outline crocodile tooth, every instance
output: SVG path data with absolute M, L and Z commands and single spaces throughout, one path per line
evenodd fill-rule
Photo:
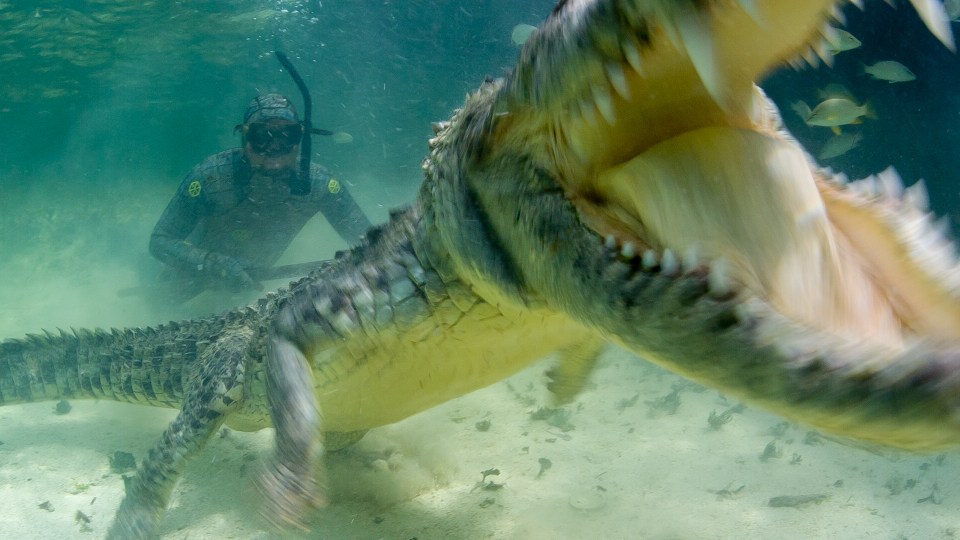
M 727 295 L 731 292 L 730 274 L 730 262 L 725 258 L 721 258 L 711 262 L 709 267 L 708 282 L 709 292 L 715 296 L 720 297 Z
M 819 59 L 816 53 L 812 47 L 807 47 L 801 54 L 801 56 L 806 63 L 815 69 L 819 67 Z
M 725 91 L 729 85 L 724 83 L 721 70 L 718 68 L 714 48 L 713 31 L 708 21 L 700 17 L 696 11 L 687 11 L 676 20 L 674 27 L 682 39 L 682 44 L 693 64 L 706 90 L 717 104 L 725 109 L 729 104 Z
M 918 13 L 930 32 L 939 40 L 953 52 L 955 49 L 954 40 L 950 24 L 952 24 L 943 4 L 940 0 L 910 0 L 910 2 Z
M 657 253 L 653 249 L 648 249 L 643 253 L 642 260 L 642 265 L 645 270 L 651 270 L 659 264 Z
M 929 199 L 928 192 L 923 179 L 919 180 L 911 186 L 905 189 L 905 200 L 915 208 L 921 211 L 927 211 L 929 208 Z
M 612 250 L 616 247 L 616 241 L 615 237 L 611 234 L 609 234 L 605 237 L 604 244 L 605 248 Z
M 643 76 L 645 72 L 643 68 L 643 64 L 640 52 L 637 44 L 630 41 L 620 43 L 625 57 L 628 63 L 635 72 L 642 76 Z
M 666 249 L 663 254 L 661 261 L 661 273 L 668 276 L 676 274 L 679 269 L 679 264 L 676 256 L 671 249 Z
M 580 115 L 591 127 L 596 128 L 598 125 L 598 120 L 596 112 L 596 106 L 592 100 L 581 99 L 578 105 L 580 111 Z
M 666 37 L 673 48 L 677 50 L 683 50 L 682 41 L 680 37 L 679 32 L 675 25 L 675 21 L 667 20 L 663 22 L 662 28 Z
M 637 255 L 635 247 L 632 242 L 626 242 L 623 246 L 620 252 L 622 256 L 628 259 L 633 259 Z
M 867 177 L 850 183 L 849 186 L 854 193 L 869 198 L 875 197 L 878 191 L 874 177 Z
M 630 100 L 631 96 L 630 89 L 624 73 L 623 69 L 619 63 L 609 62 L 605 66 L 606 74 L 609 81 L 619 95 L 626 100 Z
M 863 0 L 849 0 L 850 3 L 854 5 L 861 10 L 865 9 L 864 8 Z
M 609 89 L 606 85 L 598 84 L 592 85 L 592 92 L 594 103 L 602 116 L 611 126 L 616 124 L 616 116 L 612 100 Z
M 842 26 L 846 26 L 846 17 L 839 6 L 840 5 L 835 4 L 829 7 L 829 17 L 835 21 Z
M 840 37 L 838 28 L 835 27 L 829 24 L 824 24 L 822 28 L 819 31 L 820 36 L 828 42 L 831 43 L 835 43 L 839 42 Z
M 833 67 L 833 54 L 830 49 L 829 44 L 826 40 L 820 40 L 812 45 L 812 48 L 823 64 L 829 67 Z
M 904 189 L 903 183 L 899 175 L 893 167 L 889 167 L 877 174 L 877 178 L 882 191 L 891 197 L 899 199 L 903 195 Z

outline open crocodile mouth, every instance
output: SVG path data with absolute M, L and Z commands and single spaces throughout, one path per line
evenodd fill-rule
M 829 60 L 823 42 L 840 16 L 835 0 L 639 0 L 631 2 L 566 3 L 528 44 L 510 86 L 511 98 L 521 102 L 501 124 L 503 136 L 541 142 L 544 159 L 577 207 L 582 219 L 610 248 L 653 265 L 711 264 L 719 285 L 759 297 L 789 318 L 841 336 L 869 339 L 898 348 L 915 336 L 936 340 L 960 339 L 960 277 L 954 263 L 953 247 L 931 223 L 922 186 L 905 192 L 893 170 L 850 185 L 820 169 L 782 128 L 777 110 L 753 82 L 787 62 Z M 948 23 L 938 1 L 912 0 L 930 29 L 952 47 Z

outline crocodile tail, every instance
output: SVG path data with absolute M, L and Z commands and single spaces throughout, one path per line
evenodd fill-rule
M 178 322 L 153 328 L 110 330 L 75 330 L 32 334 L 20 339 L 10 339 L 0 342 L 0 405 L 46 400 L 100 398 L 166 407 L 178 407 L 184 393 L 183 389 L 190 368 L 195 362 L 197 348 L 196 329 L 186 332 Z

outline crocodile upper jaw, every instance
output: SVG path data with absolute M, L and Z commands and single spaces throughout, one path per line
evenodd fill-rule
M 925 223 L 925 211 L 897 197 L 897 193 L 863 197 L 834 183 L 783 129 L 776 109 L 752 82 L 801 54 L 823 54 L 823 34 L 837 3 L 831 0 L 734 2 L 717 0 L 704 2 L 596 2 L 582 8 L 568 7 L 529 44 L 500 108 L 504 111 L 495 128 L 496 148 L 533 147 L 536 161 L 549 170 L 575 204 L 584 222 L 602 239 L 612 240 L 638 256 L 648 250 L 708 261 L 725 260 L 725 278 L 738 289 L 761 298 L 792 319 L 841 335 L 867 337 L 895 347 L 914 335 L 943 340 L 960 338 L 960 318 L 952 262 L 930 266 L 928 259 L 951 259 L 942 255 L 944 240 Z M 554 27 L 582 25 L 588 35 L 592 17 L 623 18 L 615 37 L 608 27 L 586 51 L 581 40 L 573 42 L 567 62 L 536 53 L 539 42 L 551 42 L 551 53 L 558 49 Z M 915 4 L 941 38 L 950 43 L 928 1 Z M 548 61 L 558 73 L 544 81 Z

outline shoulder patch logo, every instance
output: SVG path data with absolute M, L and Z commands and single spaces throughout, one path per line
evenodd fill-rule
M 335 179 L 331 178 L 328 183 L 328 191 L 333 194 L 339 193 L 341 190 L 341 186 L 339 182 Z
M 195 180 L 190 183 L 188 187 L 187 192 L 190 197 L 197 197 L 201 192 L 202 186 L 200 181 Z

